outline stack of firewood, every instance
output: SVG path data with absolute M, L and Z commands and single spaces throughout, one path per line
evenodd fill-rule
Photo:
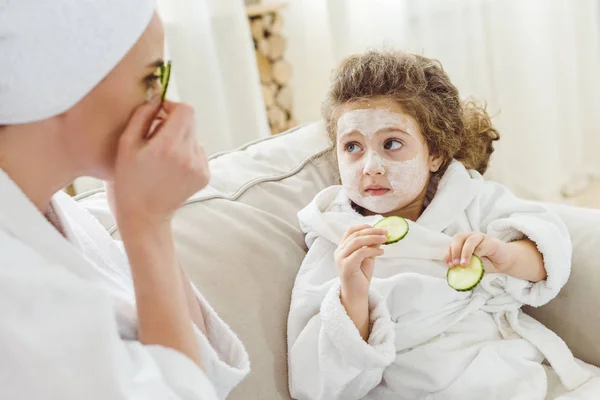
M 280 11 L 283 4 L 247 5 L 247 10 L 254 44 L 257 63 L 260 75 L 263 97 L 272 134 L 276 134 L 295 126 L 296 122 L 293 117 L 293 101 L 290 83 L 292 72 L 291 65 L 285 59 L 286 40 L 282 35 L 283 20 Z

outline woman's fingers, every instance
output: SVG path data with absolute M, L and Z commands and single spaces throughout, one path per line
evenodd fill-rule
M 129 147 L 133 146 L 142 142 L 147 136 L 157 115 L 161 109 L 161 104 L 154 104 L 146 103 L 136 108 L 131 116 L 128 124 L 120 139 L 122 145 Z

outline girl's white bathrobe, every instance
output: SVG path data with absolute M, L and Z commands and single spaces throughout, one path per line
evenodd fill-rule
M 330 187 L 321 192 L 299 215 L 309 250 L 298 274 L 293 291 L 288 326 L 289 374 L 291 395 L 298 399 L 400 399 L 469 400 L 571 398 L 600 399 L 600 389 L 596 369 L 575 359 L 563 341 L 555 334 L 520 310 L 523 304 L 541 306 L 554 298 L 567 281 L 570 272 L 571 244 L 566 228 L 557 216 L 541 205 L 519 200 L 501 185 L 484 181 L 479 173 L 467 170 L 455 160 L 439 182 L 437 193 L 416 223 L 411 223 L 408 235 L 400 242 L 384 247 L 385 254 L 377 258 L 369 298 L 371 332 L 367 342 L 363 341 L 340 301 L 340 283 L 333 255 L 345 231 L 351 226 L 375 223 L 381 216 L 363 217 L 353 210 L 341 186 Z M 543 255 L 548 277 L 543 282 L 531 283 L 501 274 L 486 274 L 474 292 L 461 293 L 449 288 L 445 278 L 447 270 L 443 257 L 455 233 L 482 232 L 508 242 L 526 237 L 534 241 Z M 558 397 L 567 392 L 573 397 Z
M 207 337 L 195 328 L 205 367 L 205 373 L 186 356 L 174 350 L 156 345 L 145 346 L 137 340 L 137 316 L 134 293 L 128 262 L 119 242 L 114 241 L 96 219 L 65 194 L 57 193 L 52 200 L 52 206 L 67 238 L 63 237 L 33 205 L 14 182 L 0 168 L 0 399 L 119 400 L 145 399 L 152 400 L 203 400 L 224 399 L 249 371 L 249 361 L 243 345 L 211 308 L 201 295 L 197 294 L 206 322 Z

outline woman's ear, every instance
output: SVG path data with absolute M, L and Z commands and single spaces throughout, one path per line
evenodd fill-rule
M 429 155 L 429 162 L 430 172 L 437 172 L 441 166 L 444 159 L 440 156 Z

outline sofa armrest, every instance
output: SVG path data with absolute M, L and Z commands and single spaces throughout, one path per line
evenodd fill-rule
M 600 306 L 600 210 L 596 210 L 559 205 L 551 205 L 552 209 L 559 214 L 567 226 L 570 233 L 573 245 L 572 271 L 568 283 L 554 300 L 544 306 L 537 308 L 528 307 L 524 308 L 527 313 L 558 334 L 568 345 L 576 357 L 595 365 L 600 366 L 600 340 L 598 339 L 600 331 L 600 316 L 597 311 Z

